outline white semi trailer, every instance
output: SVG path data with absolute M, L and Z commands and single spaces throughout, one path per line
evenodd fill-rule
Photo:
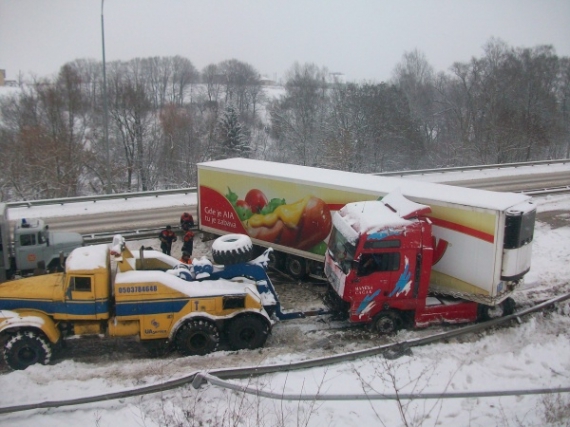
M 300 278 L 307 274 L 323 277 L 323 264 L 330 234 L 333 228 L 332 212 L 339 210 L 348 203 L 377 200 L 390 193 L 399 192 L 408 199 L 432 208 L 428 218 L 433 227 L 435 263 L 431 275 L 431 290 L 493 305 L 505 299 L 521 281 L 530 268 L 530 264 L 536 207 L 529 196 L 512 193 L 503 193 L 390 177 L 386 177 L 240 158 L 198 163 L 198 198 L 199 226 L 202 231 L 216 235 L 235 233 L 248 234 L 257 246 L 274 248 L 276 265 L 295 277 Z

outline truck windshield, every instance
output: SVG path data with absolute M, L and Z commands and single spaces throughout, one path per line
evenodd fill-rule
M 329 253 L 331 257 L 340 267 L 345 274 L 349 273 L 356 250 L 356 246 L 348 241 L 336 228 L 333 228 L 329 242 Z

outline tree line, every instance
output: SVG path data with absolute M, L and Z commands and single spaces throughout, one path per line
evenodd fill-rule
M 420 51 L 406 52 L 388 82 L 343 82 L 325 68 L 310 64 L 294 64 L 286 74 L 278 97 L 264 83 L 254 66 L 232 58 L 198 71 L 190 60 L 179 56 L 144 58 L 106 63 L 106 88 L 104 92 L 102 64 L 94 60 L 77 60 L 63 65 L 56 77 L 21 81 L 19 90 L 0 99 L 0 168 L 0 201 L 44 199 L 102 193 L 106 191 L 127 192 L 196 185 L 196 163 L 239 156 L 366 173 L 408 169 L 513 162 L 570 157 L 570 58 L 557 56 L 553 47 L 513 48 L 494 38 L 485 45 L 483 56 L 464 63 L 457 62 L 446 72 L 437 73 Z

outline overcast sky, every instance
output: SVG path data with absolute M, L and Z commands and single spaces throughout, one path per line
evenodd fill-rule
M 272 78 L 279 78 L 295 63 L 313 63 L 344 74 L 348 80 L 371 80 L 377 82 L 387 80 L 404 53 L 417 49 L 424 53 L 436 71 L 447 71 L 454 61 L 467 62 L 470 58 L 483 56 L 483 46 L 491 37 L 500 38 L 512 47 L 532 47 L 544 44 L 552 44 L 559 56 L 570 56 L 570 0 L 126 0 L 106 0 L 104 4 L 106 61 L 131 59 L 136 57 L 169 56 L 179 55 L 187 58 L 201 71 L 206 65 L 234 58 L 252 65 L 262 74 Z M 80 58 L 102 59 L 101 32 L 101 0 L 0 0 L 0 69 L 6 69 L 8 79 L 16 79 L 19 72 L 41 76 L 53 76 L 65 62 Z

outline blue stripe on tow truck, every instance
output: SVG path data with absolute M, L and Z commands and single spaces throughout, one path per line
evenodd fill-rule
M 173 313 L 177 313 L 188 303 L 189 299 L 168 299 L 166 300 L 134 301 L 124 302 L 116 302 L 116 306 L 115 310 L 116 316 L 153 315 L 151 314 Z
M 64 314 L 82 316 L 103 314 L 109 312 L 109 299 L 86 301 L 56 301 L 32 299 L 0 299 L 0 310 L 7 310 L 28 309 L 41 311 L 51 315 L 60 314 Z

